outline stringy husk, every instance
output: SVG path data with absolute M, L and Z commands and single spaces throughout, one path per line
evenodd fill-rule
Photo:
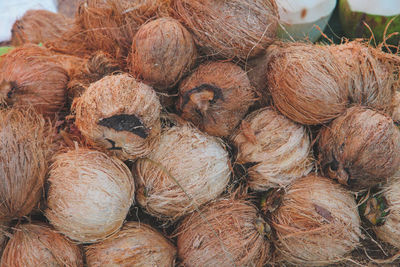
M 251 84 L 256 90 L 260 94 L 261 98 L 259 100 L 262 106 L 268 106 L 270 102 L 271 98 L 270 93 L 268 89 L 267 76 L 267 66 L 268 68 L 267 54 L 263 54 L 255 58 L 246 62 L 245 67 L 249 80 Z
M 268 86 L 275 106 L 282 114 L 295 121 L 302 124 L 311 125 L 326 123 L 342 114 L 346 109 L 349 94 L 345 80 L 346 73 L 338 62 L 335 61 L 335 57 L 327 46 L 302 43 L 281 43 L 271 46 L 267 50 L 267 57 L 268 65 L 266 71 Z
M 190 267 L 194 266 L 199 267 L 211 266 L 228 267 L 234 266 L 253 267 L 253 266 L 260 267 L 265 265 L 270 258 L 270 243 L 265 236 L 265 227 L 268 227 L 261 217 L 259 217 L 257 209 L 248 201 L 236 199 L 219 199 L 186 217 L 177 230 L 178 234 L 177 244 L 178 248 L 178 254 L 184 266 Z
M 358 213 L 357 206 L 353 196 L 340 185 L 326 178 L 318 176 L 312 174 L 297 180 L 290 186 L 284 196 L 280 207 L 272 214 L 271 225 L 275 230 L 277 239 L 274 240 L 277 252 L 283 261 L 301 266 L 321 266 L 340 262 L 348 254 L 358 246 L 361 235 L 360 226 L 360 219 Z
M 14 233 L 8 242 L 1 259 L 0 267 L 21 266 L 60 266 L 79 267 L 83 266 L 82 254 L 79 247 L 47 225 L 43 223 L 30 223 L 28 224 L 21 224 L 14 228 Z
M 250 188 L 258 191 L 265 191 L 273 187 L 286 187 L 296 179 L 308 174 L 313 169 L 313 158 L 310 137 L 305 127 L 294 122 L 279 114 L 271 108 L 267 107 L 256 111 L 252 113 L 243 120 L 240 128 L 236 130 L 231 139 L 237 150 L 236 162 L 242 164 L 255 164 L 248 169 L 249 182 L 248 183 Z
M 165 91 L 169 88 L 177 84 L 183 75 L 190 71 L 197 59 L 197 50 L 193 39 L 190 33 L 176 20 L 172 18 L 160 18 L 141 26 L 133 39 L 132 52 L 129 58 L 130 62 L 130 72 L 136 77 L 142 80 L 156 89 L 161 91 Z
M 56 113 L 62 109 L 65 103 L 66 88 L 68 81 L 68 77 L 67 73 L 58 60 L 56 56 L 52 55 L 47 49 L 36 45 L 27 44 L 14 49 L 5 55 L 0 61 L 0 84 L 9 83 L 9 86 L 0 86 L 0 102 L 15 107 L 34 106 L 37 111 L 49 117 L 54 117 Z
M 72 106 L 76 119 L 75 124 L 90 144 L 111 154 L 115 155 L 124 160 L 142 157 L 150 153 L 158 142 L 161 129 L 160 116 L 161 105 L 155 91 L 149 86 L 134 79 L 127 74 L 118 74 L 120 75 L 107 76 L 96 82 L 91 84 L 80 97 L 75 99 Z M 113 128 L 99 125 L 100 120 L 121 114 L 134 115 L 140 120 L 148 134 L 147 137 L 142 137 L 132 132 L 125 130 L 116 130 Z
M 148 213 L 159 218 L 173 221 L 184 215 L 193 211 L 199 206 L 216 198 L 222 193 L 228 184 L 231 175 L 229 156 L 220 140 L 202 133 L 193 127 L 186 125 L 181 126 L 175 126 L 162 133 L 160 142 L 146 158 L 137 160 L 135 168 L 135 179 L 137 186 L 137 200 L 141 206 L 145 208 Z
M 11 31 L 12 32 L 11 43 L 14 46 L 19 46 L 26 43 L 30 43 L 37 44 L 46 42 L 58 38 L 65 32 L 72 28 L 73 20 L 65 17 L 61 14 L 52 12 L 45 10 L 28 10 L 19 20 L 15 21 Z
M 396 91 L 394 96 L 393 99 L 393 104 L 392 102 L 393 108 L 392 119 L 396 122 L 400 123 L 400 91 Z
M 229 1 L 209 0 L 171 0 L 172 15 L 183 23 L 193 34 L 197 44 L 204 54 L 222 56 L 228 58 L 236 57 L 246 60 L 247 58 L 256 56 L 262 52 L 262 50 L 272 43 L 276 37 L 278 18 L 277 6 L 274 0 L 233 0 Z
M 105 239 L 118 231 L 121 227 L 134 200 L 134 193 L 135 187 L 132 175 L 128 167 L 121 161 L 116 158 L 110 157 L 101 152 L 85 148 L 75 148 L 64 153 L 58 154 L 55 158 L 49 174 L 49 180 L 50 184 L 47 201 L 47 207 L 45 214 L 50 223 L 60 232 L 79 243 L 97 242 Z
M 32 109 L 21 110 L 14 108 L 7 110 L 0 110 L 0 194 L 1 198 L 0 205 L 0 221 L 15 219 L 28 215 L 38 203 L 43 193 L 43 188 L 48 168 L 48 163 L 54 148 L 52 141 L 53 141 L 54 128 L 45 122 L 42 116 L 38 114 Z
M 175 266 L 175 262 L 177 251 L 175 246 L 156 230 L 145 224 L 138 222 L 127 222 L 117 234 L 101 242 L 91 245 L 85 248 L 86 259 L 88 266 L 95 267 L 110 266 L 133 267 L 149 266 L 166 267 L 171 267 Z
M 351 189 L 357 190 L 366 189 L 386 180 L 386 178 L 395 174 L 400 164 L 400 131 L 394 124 L 392 119 L 375 111 L 360 106 L 356 106 L 347 110 L 345 114 L 336 119 L 326 127 L 321 130 L 319 144 L 319 162 L 321 166 L 321 171 L 328 177 L 338 180 L 342 184 L 349 185 Z
M 177 108 L 181 113 L 181 117 L 191 122 L 203 131 L 211 135 L 222 137 L 229 136 L 257 99 L 255 90 L 250 83 L 246 73 L 238 66 L 229 62 L 208 62 L 199 66 L 192 74 L 182 81 L 179 87 L 179 99 L 177 103 Z
M 0 221 L 0 255 L 2 255 L 7 242 L 5 241 L 8 240 L 9 232 L 8 234 L 9 228 L 10 223 L 5 221 Z

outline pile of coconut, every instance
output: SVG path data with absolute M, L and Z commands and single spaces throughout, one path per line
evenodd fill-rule
M 13 49 L 0 58 L 0 266 L 296 266 L 400 264 L 400 131 L 397 124 L 400 120 L 400 57 L 381 46 L 373 47 L 363 40 L 347 41 L 337 44 L 313 44 L 309 40 L 284 42 L 278 37 L 284 23 L 279 19 L 284 4 L 269 0 L 85 0 L 79 5 L 73 19 L 66 19 L 62 14 L 31 10 L 15 23 L 12 41 Z

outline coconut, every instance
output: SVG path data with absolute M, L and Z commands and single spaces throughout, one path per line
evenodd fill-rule
M 319 144 L 319 162 L 323 173 L 333 179 L 337 179 L 341 183 L 349 186 L 355 190 L 365 189 L 384 181 L 388 177 L 394 175 L 400 164 L 400 132 L 394 124 L 391 118 L 369 109 L 362 107 L 355 106 L 347 110 L 345 114 L 336 119 L 329 125 L 321 130 Z
M 400 92 L 398 91 L 396 91 L 394 96 L 392 106 L 393 104 L 393 109 L 392 118 L 394 121 L 399 123 L 400 121 Z
M 346 74 L 343 70 L 341 65 L 336 61 L 334 56 L 327 46 L 307 44 L 303 43 L 289 43 L 278 46 L 272 46 L 268 49 L 267 54 L 268 66 L 266 70 L 267 82 L 276 108 L 284 115 L 293 120 L 302 124 L 312 125 L 326 123 L 342 114 L 346 109 L 348 97 L 348 92 L 344 78 Z
M 146 266 L 171 267 L 175 266 L 175 260 L 177 252 L 175 246 L 156 230 L 145 224 L 137 222 L 127 222 L 120 231 L 113 236 L 101 242 L 89 246 L 85 248 L 86 259 L 88 266 L 94 267 L 97 266 L 127 266 L 125 267 Z
M 256 56 L 262 52 L 264 48 L 271 44 L 276 36 L 278 12 L 275 0 L 233 0 L 229 1 L 209 0 L 173 0 L 171 4 L 173 8 L 173 15 L 179 20 L 193 33 L 196 42 L 207 55 L 218 55 L 228 58 L 237 57 L 243 59 Z
M 272 214 L 271 220 L 272 222 L 271 226 L 275 230 L 277 238 L 275 241 L 275 245 L 282 259 L 292 264 L 303 266 L 319 266 L 331 264 L 343 260 L 345 256 L 358 246 L 361 235 L 360 226 L 360 219 L 358 215 L 357 205 L 352 195 L 341 186 L 326 178 L 314 175 L 310 175 L 295 181 L 288 189 L 282 200 L 281 206 Z
M 220 199 L 202 208 L 199 212 L 193 213 L 184 219 L 178 229 L 178 237 L 177 242 L 178 250 L 178 254 L 184 266 L 190 267 L 193 266 L 199 267 L 208 266 L 255 266 L 260 267 L 267 263 L 270 257 L 270 244 L 266 237 L 269 227 L 259 215 L 257 209 L 248 201 L 236 199 Z
M 0 266 L 4 267 L 15 266 L 63 266 L 78 267 L 83 266 L 82 254 L 79 247 L 47 225 L 42 223 L 31 223 L 27 224 L 21 224 L 14 228 L 14 233 L 7 244 L 3 253 Z
M 308 174 L 312 169 L 313 158 L 311 144 L 309 135 L 304 126 L 295 123 L 283 116 L 279 114 L 271 108 L 267 107 L 256 111 L 252 113 L 243 120 L 239 129 L 235 132 L 231 138 L 238 152 L 236 158 L 237 163 L 252 166 L 248 168 L 249 185 L 252 190 L 265 191 L 272 187 L 286 187 L 296 179 Z
M 160 117 L 161 106 L 158 98 L 154 90 L 150 87 L 138 81 L 126 74 L 119 74 L 121 75 L 107 76 L 89 86 L 85 92 L 73 102 L 73 108 L 76 118 L 75 124 L 82 133 L 84 137 L 88 139 L 89 143 L 119 157 L 124 160 L 129 159 L 133 159 L 144 156 L 151 152 L 158 140 L 161 128 Z
M 67 73 L 57 59 L 47 49 L 34 45 L 24 45 L 11 51 L 4 56 L 0 62 L 0 103 L 4 103 L 8 105 L 17 107 L 33 105 L 36 110 L 46 116 L 53 117 L 56 113 L 62 109 L 65 103 L 65 93 L 68 80 Z
M 112 158 L 101 152 L 84 148 L 77 148 L 60 154 L 56 156 L 50 170 L 49 179 L 50 184 L 47 201 L 48 207 L 45 212 L 46 217 L 57 230 L 72 239 L 80 243 L 95 242 L 100 241 L 112 235 L 120 229 L 133 202 L 134 198 L 134 182 L 129 169 L 124 163 L 116 158 Z
M 162 133 L 160 142 L 146 158 L 137 160 L 135 167 L 135 179 L 137 186 L 137 200 L 141 206 L 145 208 L 148 213 L 156 217 L 163 219 L 175 220 L 184 215 L 195 210 L 199 206 L 218 197 L 224 190 L 228 184 L 230 178 L 229 155 L 219 140 L 204 134 L 189 125 L 175 126 Z
M 0 110 L 0 201 L 0 221 L 15 219 L 28 215 L 38 203 L 43 192 L 43 188 L 48 168 L 48 162 L 53 150 L 52 137 L 53 127 L 46 125 L 44 118 L 31 109 L 23 110 L 13 108 L 8 110 Z
M 19 20 L 15 21 L 11 31 L 12 35 L 11 40 L 11 44 L 16 47 L 25 43 L 30 43 L 37 44 L 45 42 L 61 37 L 62 34 L 72 27 L 73 23 L 72 19 L 68 19 L 61 14 L 52 12 L 45 10 L 28 10 Z
M 245 116 L 250 106 L 256 102 L 256 94 L 254 88 L 252 87 L 246 74 L 239 66 L 229 62 L 208 62 L 203 64 L 188 77 L 179 84 L 179 99 L 177 103 L 177 108 L 181 113 L 181 117 L 194 123 L 197 127 L 211 135 L 218 136 L 228 136 L 239 123 L 241 119 Z
M 144 82 L 162 91 L 175 85 L 185 73 L 187 73 L 195 63 L 197 56 L 197 51 L 191 34 L 176 20 L 172 18 L 160 18 L 145 24 L 140 27 L 133 40 L 131 58 L 131 72 L 134 76 L 144 80 Z
M 73 18 L 75 14 L 79 5 L 79 3 L 86 1 L 84 0 L 57 0 L 57 11 L 67 17 Z

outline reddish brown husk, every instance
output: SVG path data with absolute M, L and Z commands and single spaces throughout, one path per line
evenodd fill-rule
M 65 97 L 68 80 L 68 76 L 66 71 L 59 62 L 56 56 L 52 55 L 47 49 L 34 45 L 27 44 L 13 50 L 5 55 L 0 62 L 0 102 L 14 107 L 30 106 L 31 105 L 40 113 L 49 117 L 54 117 L 58 111 L 62 109 L 65 103 Z
M 42 223 L 31 223 L 20 225 L 14 228 L 14 233 L 8 242 L 1 259 L 0 267 L 19 266 L 60 266 L 79 267 L 83 266 L 82 254 L 79 247 L 47 225 Z
M 340 183 L 351 186 L 350 188 L 355 190 L 366 189 L 379 183 L 384 182 L 386 178 L 394 175 L 397 170 L 400 163 L 400 131 L 394 124 L 392 119 L 375 111 L 362 107 L 355 106 L 347 110 L 345 114 L 336 119 L 326 127 L 322 129 L 319 144 L 319 160 L 321 167 L 321 171 L 327 176 L 333 179 L 337 179 Z
M 143 80 L 145 83 L 150 85 L 161 91 L 163 91 L 175 85 L 180 79 L 184 75 L 191 69 L 195 62 L 197 57 L 197 51 L 191 34 L 176 20 L 172 18 L 160 18 L 145 24 L 140 27 L 133 40 L 132 48 L 132 52 L 130 56 L 131 66 L 130 72 L 136 77 Z
M 396 122 L 400 122 L 400 91 L 396 91 L 394 96 L 393 99 L 392 105 L 393 107 L 392 119 Z
M 206 206 L 199 211 L 191 214 L 182 222 L 178 229 L 178 254 L 184 266 L 190 267 L 194 266 L 198 267 L 213 266 L 227 267 L 236 266 L 255 266 L 260 267 L 265 265 L 270 257 L 270 244 L 265 236 L 269 227 L 258 214 L 257 209 L 249 202 L 244 200 L 230 199 L 220 199 Z
M 174 267 L 177 252 L 175 246 L 156 230 L 145 224 L 138 222 L 127 222 L 118 233 L 103 241 L 89 246 L 85 248 L 86 259 L 88 266 L 94 267 L 109 266 L 132 267 L 148 266 L 167 267 Z
M 248 61 L 245 66 L 245 69 L 249 78 L 251 84 L 259 93 L 261 97 L 260 101 L 262 106 L 268 106 L 271 100 L 271 96 L 268 89 L 267 78 L 268 57 L 269 56 L 265 54 L 260 55 L 260 56 Z
M 262 52 L 262 50 L 272 43 L 276 35 L 278 16 L 277 8 L 275 0 L 233 0 L 229 1 L 209 0 L 173 0 L 171 4 L 173 16 L 179 20 L 193 33 L 197 45 L 208 55 L 216 55 L 228 58 L 237 57 L 243 59 L 256 56 Z
M 229 62 L 209 62 L 203 64 L 188 77 L 179 84 L 179 99 L 177 103 L 177 108 L 181 113 L 181 117 L 194 123 L 197 127 L 211 135 L 218 136 L 229 136 L 240 121 L 246 114 L 249 108 L 257 99 L 256 93 L 254 89 L 250 84 L 247 74 L 238 66 Z

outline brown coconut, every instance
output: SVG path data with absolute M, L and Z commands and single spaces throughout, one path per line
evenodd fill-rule
M 392 119 L 396 122 L 400 122 L 400 91 L 396 91 L 393 98 L 392 107 L 393 105 Z
M 1 259 L 0 267 L 25 266 L 58 266 L 81 267 L 83 266 L 82 254 L 79 248 L 69 240 L 62 235 L 58 233 L 51 227 L 42 223 L 31 223 L 19 225 L 14 229 L 14 233 L 8 242 Z
M 150 85 L 161 91 L 163 91 L 175 85 L 180 79 L 184 75 L 190 70 L 196 61 L 197 55 L 197 51 L 191 34 L 176 20 L 172 18 L 161 18 L 148 22 L 140 27 L 133 40 L 132 48 L 132 52 L 130 56 L 130 72 L 136 77 L 142 79 L 145 83 Z
M 229 1 L 211 0 L 173 0 L 171 4 L 173 11 L 173 16 L 179 20 L 193 33 L 197 45 L 208 55 L 216 55 L 228 58 L 237 57 L 243 59 L 256 56 L 262 52 L 262 50 L 272 43 L 276 36 L 278 17 L 277 7 L 274 0 L 233 0 Z
M 65 17 L 61 14 L 52 12 L 45 10 L 28 10 L 20 19 L 16 20 L 13 26 L 11 31 L 12 35 L 11 40 L 11 44 L 14 46 L 19 46 L 26 43 L 30 43 L 37 44 L 42 43 L 58 38 L 65 32 L 71 28 L 73 24 L 73 20 Z
M 178 253 L 183 265 L 189 267 L 194 266 L 198 267 L 209 266 L 229 267 L 234 266 L 255 266 L 260 267 L 265 265 L 270 257 L 270 244 L 266 237 L 269 227 L 259 215 L 257 210 L 249 201 L 234 199 L 220 199 L 204 207 L 198 212 L 193 213 L 184 219 L 178 229 L 178 237 L 177 241 Z
M 68 76 L 66 71 L 62 66 L 56 57 L 51 54 L 46 48 L 28 44 L 14 49 L 5 55 L 0 62 L 0 102 L 15 107 L 34 106 L 37 111 L 47 116 L 52 117 L 63 108 L 65 101 L 66 88 L 68 81 Z
M 233 130 L 247 113 L 250 106 L 255 103 L 257 97 L 254 89 L 250 84 L 249 80 L 245 72 L 238 66 L 229 62 L 209 62 L 203 64 L 188 77 L 182 81 L 179 87 L 179 99 L 177 103 L 177 108 L 181 113 L 181 117 L 186 120 L 190 121 L 203 131 L 215 136 L 227 136 L 231 134 Z
M 52 135 L 53 128 L 47 125 L 43 117 L 39 115 L 32 109 L 22 110 L 14 108 L 7 110 L 0 110 L 0 215 L 0 221 L 15 219 L 28 215 L 38 203 L 43 192 L 43 187 L 47 173 L 49 160 L 53 151 L 52 139 Z
M 314 175 L 310 175 L 295 181 L 288 189 L 282 200 L 281 206 L 272 214 L 271 223 L 271 227 L 274 228 L 276 233 L 275 246 L 282 260 L 298 266 L 321 266 L 335 263 L 342 260 L 353 250 L 359 245 L 359 240 L 361 236 L 360 223 L 356 202 L 351 194 L 338 184 L 326 178 Z
M 264 191 L 274 187 L 286 187 L 296 179 L 308 174 L 313 168 L 313 160 L 311 143 L 309 134 L 305 127 L 294 122 L 279 114 L 271 108 L 265 108 L 253 112 L 242 121 L 240 128 L 236 130 L 231 139 L 237 150 L 236 162 L 240 164 L 251 165 L 248 169 L 249 183 L 250 188 L 254 190 Z
M 161 105 L 155 91 L 151 87 L 139 82 L 127 74 L 119 74 L 121 75 L 107 76 L 89 86 L 81 96 L 74 101 L 73 108 L 76 118 L 75 124 L 82 133 L 85 138 L 94 146 L 116 155 L 124 160 L 142 157 L 150 153 L 158 141 L 161 127 L 160 118 Z
M 6 240 L 8 239 L 9 235 L 9 228 L 10 222 L 0 221 L 0 255 L 4 254 L 3 253 L 4 248 L 6 244 Z
M 216 198 L 222 193 L 228 184 L 230 178 L 229 157 L 228 153 L 224 148 L 220 140 L 202 133 L 196 129 L 188 125 L 173 127 L 162 133 L 160 142 L 146 158 L 137 160 L 134 173 L 137 188 L 137 200 L 141 206 L 145 208 L 148 213 L 154 216 L 162 219 L 175 220 L 184 215 L 193 211 L 199 206 Z
M 265 106 L 269 105 L 271 100 L 271 96 L 268 89 L 267 79 L 267 75 L 266 71 L 268 66 L 268 54 L 263 54 L 259 56 L 246 62 L 245 66 L 245 70 L 247 73 L 249 80 L 251 84 L 259 93 L 261 97 L 260 101 L 261 105 Z
M 351 189 L 357 190 L 366 189 L 379 183 L 384 182 L 386 178 L 394 175 L 400 164 L 400 131 L 394 124 L 392 119 L 375 111 L 362 107 L 356 106 L 347 110 L 345 114 L 336 119 L 326 127 L 321 130 L 319 145 L 319 162 L 321 166 L 321 170 L 326 176 L 337 180 L 342 184 L 349 185 Z
M 268 86 L 275 106 L 282 114 L 295 121 L 302 124 L 311 125 L 326 123 L 342 114 L 346 109 L 349 94 L 343 77 L 346 74 L 339 63 L 335 61 L 335 57 L 327 46 L 317 45 L 302 43 L 286 43 L 272 46 L 268 49 L 267 54 L 268 66 L 266 71 Z
M 95 242 L 100 241 L 112 235 L 120 229 L 133 202 L 134 198 L 134 182 L 129 169 L 124 163 L 116 158 L 112 158 L 101 152 L 84 148 L 77 148 L 60 154 L 56 156 L 50 170 L 49 179 L 50 184 L 47 201 L 48 207 L 45 212 L 46 217 L 57 230 L 72 239 L 80 243 Z
M 175 246 L 156 230 L 145 224 L 138 222 L 127 222 L 119 232 L 111 237 L 99 243 L 93 244 L 85 248 L 86 260 L 89 267 L 113 266 L 128 267 L 154 266 L 161 267 L 171 267 L 175 266 L 175 261 L 177 252 Z

